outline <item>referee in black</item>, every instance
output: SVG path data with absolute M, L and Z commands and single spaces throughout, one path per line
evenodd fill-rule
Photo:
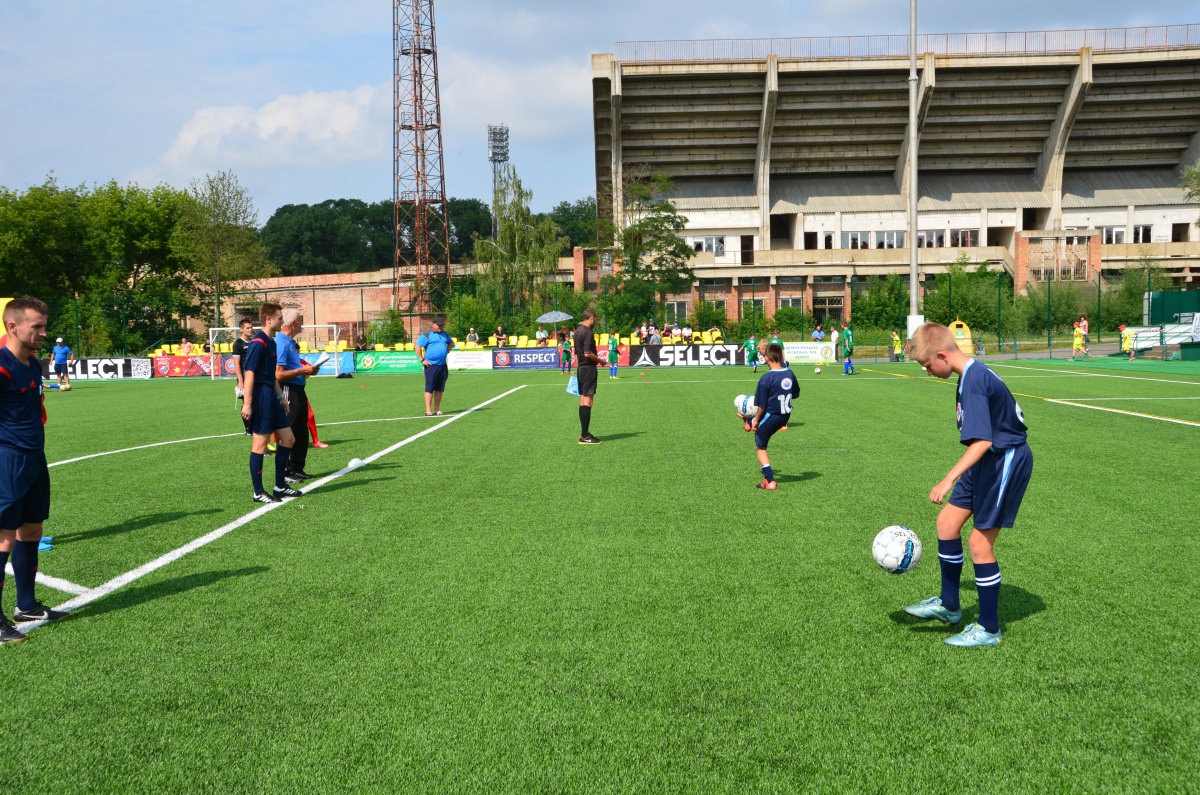
M 243 317 L 239 324 L 240 336 L 233 342 L 232 353 L 234 360 L 237 383 L 235 390 L 235 397 L 244 403 L 244 377 L 243 366 L 248 345 L 253 336 L 253 321 L 247 317 Z M 252 435 L 249 420 L 242 418 L 246 435 Z
M 577 375 L 580 402 L 579 413 L 581 428 L 580 444 L 600 444 L 601 440 L 590 433 L 591 412 L 597 387 L 598 368 L 601 363 L 597 351 L 593 329 L 597 321 L 597 314 L 593 308 L 584 309 L 581 322 L 573 334 L 573 347 L 578 360 Z

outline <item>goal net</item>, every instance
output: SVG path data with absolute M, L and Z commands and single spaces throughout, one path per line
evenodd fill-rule
M 340 339 L 339 326 L 331 324 L 305 324 L 302 333 L 296 338 L 301 355 L 326 353 L 331 357 L 329 363 L 337 376 L 341 374 L 341 362 L 338 354 L 348 350 L 345 342 Z M 219 327 L 208 329 L 208 338 L 211 378 L 215 378 L 224 375 L 233 375 L 233 369 L 224 372 L 221 357 L 231 355 L 233 351 L 233 344 L 240 335 L 240 329 L 235 327 Z M 256 325 L 253 330 L 257 333 L 261 327 Z

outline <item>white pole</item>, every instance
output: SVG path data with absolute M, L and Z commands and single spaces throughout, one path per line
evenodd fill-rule
M 910 268 L 910 302 L 907 331 L 910 337 L 915 328 L 924 323 L 924 318 L 918 312 L 919 275 L 917 241 L 918 225 L 917 211 L 918 203 L 918 133 L 917 129 L 918 117 L 917 109 L 918 93 L 917 52 L 917 0 L 910 0 L 910 30 L 909 119 L 908 130 L 909 176 L 907 188 L 908 192 L 908 225 Z

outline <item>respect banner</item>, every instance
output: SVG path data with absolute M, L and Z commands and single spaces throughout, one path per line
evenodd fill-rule
M 805 364 L 823 364 L 836 361 L 835 348 L 833 343 L 827 341 L 816 343 L 786 342 L 784 346 L 785 359 L 790 364 L 800 363 Z
M 471 350 L 465 351 L 451 350 L 447 357 L 447 364 L 450 370 L 493 370 L 492 352 L 488 350 Z
M 423 367 L 415 352 L 405 351 L 376 351 L 372 352 L 359 352 L 354 354 L 354 365 L 356 373 L 363 374 L 377 374 L 418 373 L 423 372 Z
M 319 352 L 300 354 L 300 359 L 306 363 L 315 363 L 323 356 L 330 355 L 329 359 L 320 366 L 316 375 L 321 376 L 335 376 L 341 373 L 355 373 L 355 352 L 346 351 L 335 354 L 327 354 Z
M 493 368 L 499 370 L 528 369 L 556 369 L 560 367 L 560 356 L 558 348 L 543 348 L 509 349 L 495 349 L 491 352 Z
M 71 380 L 105 380 L 150 379 L 154 373 L 151 361 L 146 358 L 85 358 L 68 362 L 68 374 Z M 53 365 L 50 359 L 40 360 L 44 378 L 53 378 Z
M 161 356 L 153 358 L 153 373 L 155 377 L 212 377 L 214 369 L 217 376 L 228 377 L 237 377 L 233 356 L 228 354 L 199 354 L 191 356 Z
M 630 346 L 628 354 L 629 366 L 635 367 L 652 366 L 687 366 L 746 365 L 746 353 L 739 345 L 729 344 L 715 345 L 654 346 Z

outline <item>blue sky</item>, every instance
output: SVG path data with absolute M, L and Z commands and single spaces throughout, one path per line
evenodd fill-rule
M 278 206 L 337 198 L 391 198 L 392 8 L 390 0 L 343 0 L 339 2 L 246 0 L 83 2 L 79 0 L 3 0 L 0 4 L 0 185 L 18 189 L 41 182 L 51 170 L 62 184 L 121 182 L 186 184 L 205 173 L 232 168 L 254 197 L 263 223 Z M 511 127 L 511 157 L 540 210 L 593 192 L 590 54 L 611 51 L 616 40 L 906 33 L 909 4 L 901 0 L 753 0 L 734 4 L 712 0 L 610 0 L 606 3 L 539 0 L 438 0 L 437 17 L 447 191 L 452 196 L 490 199 L 490 167 L 486 159 L 486 125 L 503 122 Z M 1196 0 L 1161 0 L 1145 5 L 1106 0 L 1012 1 L 989 10 L 978 3 L 926 0 L 921 5 L 921 32 L 990 31 L 1200 23 Z

